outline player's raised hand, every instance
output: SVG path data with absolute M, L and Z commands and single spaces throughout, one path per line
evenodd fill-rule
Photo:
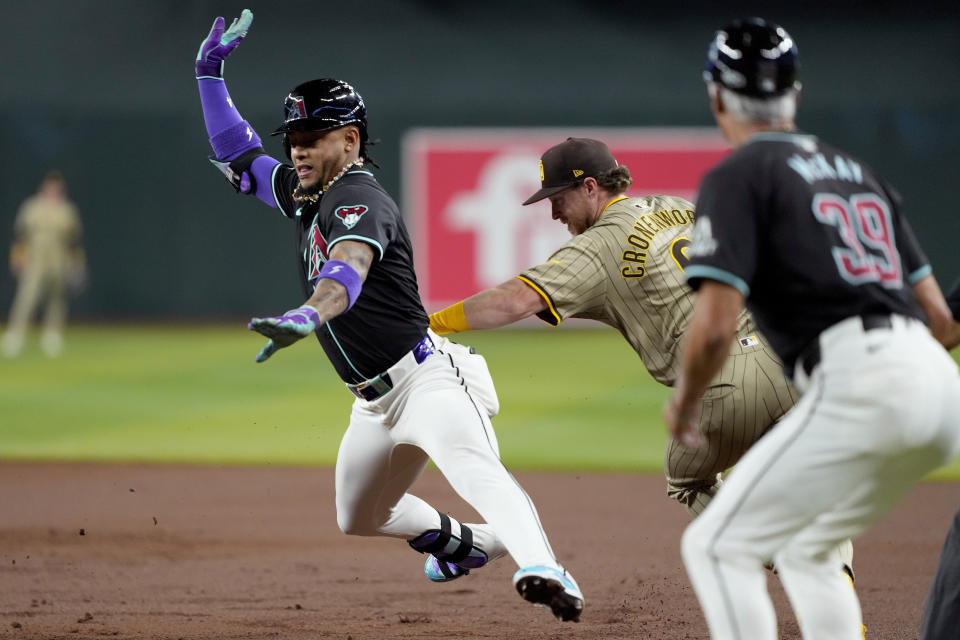
M 307 336 L 314 332 L 322 323 L 319 315 L 315 308 L 308 304 L 286 312 L 283 316 L 260 318 L 253 318 L 247 327 L 271 339 L 256 356 L 256 362 L 263 362 L 279 349 L 286 347 Z
M 225 22 L 223 17 L 217 17 L 208 35 L 201 45 L 197 55 L 195 69 L 197 78 L 223 78 L 223 62 L 247 34 L 253 19 L 253 13 L 248 9 L 244 9 L 239 18 L 235 18 L 229 28 L 224 29 Z

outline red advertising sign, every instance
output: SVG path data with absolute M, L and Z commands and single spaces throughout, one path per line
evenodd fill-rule
M 628 167 L 635 182 L 628 195 L 670 194 L 694 201 L 696 189 L 702 175 L 728 153 L 729 147 L 715 129 L 632 128 L 563 130 L 553 129 L 419 129 L 410 131 L 403 139 L 403 180 L 404 208 L 416 253 L 415 261 L 421 293 L 429 313 L 510 278 L 530 266 L 541 263 L 570 238 L 565 226 L 552 220 L 548 199 L 525 207 L 520 204 L 540 188 L 539 157 L 545 150 L 571 136 L 596 138 L 607 143 L 619 163 Z

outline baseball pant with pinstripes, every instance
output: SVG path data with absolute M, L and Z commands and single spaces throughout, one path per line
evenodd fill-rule
M 732 467 L 750 447 L 766 433 L 786 411 L 794 405 L 799 396 L 784 374 L 781 362 L 764 342 L 748 347 L 740 347 L 739 339 L 716 381 L 705 393 L 701 403 L 700 430 L 705 436 L 705 446 L 695 450 L 686 448 L 674 440 L 668 442 L 665 459 L 668 496 L 682 503 L 691 515 L 696 516 L 704 509 L 719 488 L 718 474 Z

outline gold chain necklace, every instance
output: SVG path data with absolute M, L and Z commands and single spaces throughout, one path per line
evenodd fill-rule
M 321 191 L 325 192 L 338 180 L 350 170 L 353 166 L 359 167 L 363 166 L 363 158 L 359 158 L 347 164 L 328 182 L 324 185 Z
M 347 164 L 329 181 L 323 186 L 319 193 L 306 191 L 299 184 L 295 189 L 292 195 L 295 200 L 299 202 L 303 202 L 316 203 L 320 197 L 320 193 L 326 192 L 338 180 L 344 175 L 353 167 L 362 167 L 364 163 L 363 157 L 358 159 Z

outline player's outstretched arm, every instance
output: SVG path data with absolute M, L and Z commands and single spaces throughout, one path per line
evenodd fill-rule
M 195 75 L 197 79 L 206 128 L 214 155 L 210 160 L 238 192 L 253 194 L 272 207 L 278 207 L 271 189 L 270 178 L 273 168 L 280 163 L 263 153 L 261 140 L 251 125 L 242 118 L 228 92 L 223 77 L 224 62 L 246 36 L 253 21 L 253 13 L 245 8 L 227 29 L 223 17 L 216 18 L 207 36 L 201 43 L 195 60 Z
M 330 254 L 330 258 L 323 266 L 313 294 L 303 305 L 280 316 L 252 319 L 247 327 L 269 338 L 268 342 L 256 357 L 256 362 L 263 362 L 279 349 L 289 346 L 314 332 L 325 323 L 351 308 L 359 295 L 374 258 L 373 249 L 367 243 L 344 240 L 334 245 Z
M 960 321 L 960 280 L 957 280 L 954 284 L 950 292 L 946 294 L 946 300 L 948 305 L 955 320 Z
M 960 280 L 958 280 L 946 295 L 946 301 L 953 318 L 953 323 L 949 335 L 944 343 L 948 349 L 952 349 L 960 345 Z
M 201 44 L 197 54 L 195 67 L 197 79 L 223 79 L 223 62 L 246 36 L 252 23 L 253 15 L 249 9 L 244 9 L 239 17 L 234 19 L 229 28 L 225 29 L 225 22 L 223 17 L 219 16 L 215 19 L 210 31 L 205 39 Z
M 478 293 L 456 304 L 430 315 L 430 328 L 441 335 L 475 329 L 486 329 L 504 326 L 543 311 L 547 306 L 542 296 L 521 280 L 514 278 L 497 286 Z
M 931 334 L 949 350 L 960 345 L 960 325 L 950 304 L 942 292 L 934 276 L 930 273 L 914 283 L 913 288 L 916 299 L 927 316 Z M 955 290 L 949 295 L 954 296 L 958 295 Z

